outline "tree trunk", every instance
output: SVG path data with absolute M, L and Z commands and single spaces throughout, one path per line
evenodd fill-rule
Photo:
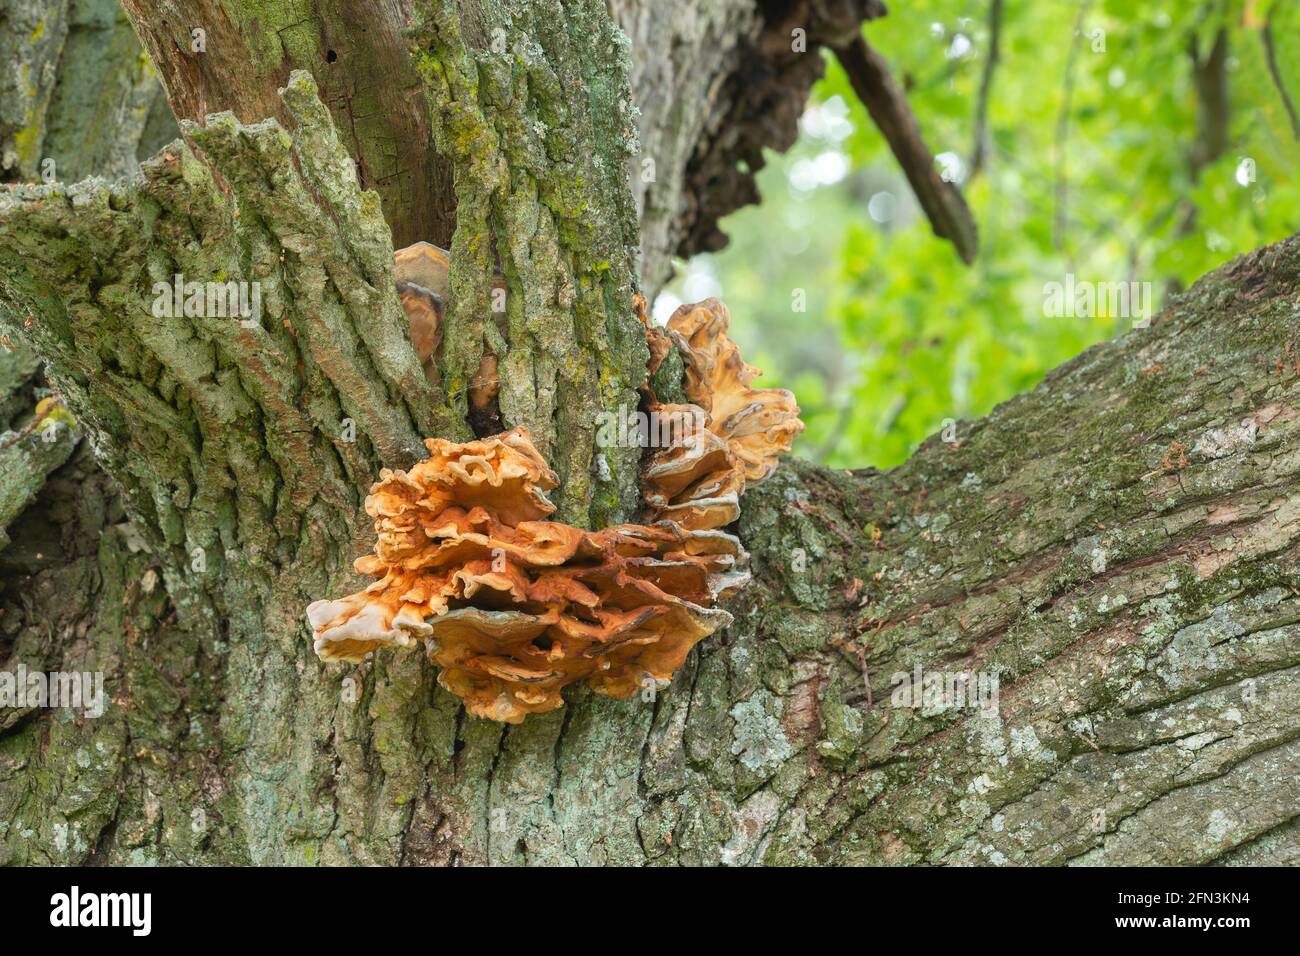
M 427 384 L 405 336 L 391 277 L 392 235 L 374 195 L 361 192 L 347 134 L 308 76 L 296 73 L 266 115 L 211 116 L 126 184 L 27 187 L 0 196 L 0 328 L 46 360 L 58 394 L 36 422 L 30 358 L 0 363 L 1 454 L 0 513 L 12 541 L 0 553 L 0 655 L 31 670 L 102 670 L 111 700 L 102 717 L 31 708 L 0 712 L 0 863 L 1010 863 L 1285 862 L 1299 859 L 1300 498 L 1300 360 L 1293 348 L 1300 239 L 1262 250 L 1207 277 L 1153 323 L 1070 361 L 1039 386 L 889 472 L 836 472 L 793 461 L 743 498 L 739 534 L 753 555 L 756 581 L 729 605 L 736 624 L 701 644 L 666 692 L 624 703 L 574 689 L 565 708 L 512 727 L 467 717 L 419 655 L 378 655 L 358 667 L 318 663 L 302 613 L 307 602 L 351 589 L 350 558 L 369 549 L 361 498 L 381 465 L 409 465 L 423 435 L 469 433 L 456 389 L 485 347 L 503 357 L 502 418 L 537 426 L 564 477 L 569 519 L 602 524 L 629 508 L 627 485 L 590 480 L 592 416 L 626 399 L 641 352 L 630 345 L 632 191 L 613 172 L 628 155 L 625 60 L 603 4 L 532 3 L 417 6 L 411 52 L 434 137 L 456 176 L 453 296 L 442 391 Z M 179 273 L 199 281 L 258 280 L 264 296 L 261 321 L 154 314 L 154 285 Z M 900 677 L 974 672 L 996 696 L 985 709 L 903 701 Z M 491 269 L 500 260 L 509 285 L 505 335 L 482 317 Z
M 252 123 L 270 117 L 289 123 L 277 92 L 295 68 L 312 72 L 356 167 L 361 187 L 379 192 L 396 246 L 423 240 L 448 246 L 455 223 L 452 168 L 434 149 L 431 112 L 420 91 L 420 78 L 408 51 L 405 34 L 409 13 L 398 0 L 364 3 L 334 0 L 311 3 L 214 2 L 209 0 L 121 0 L 158 71 L 176 117 L 201 122 L 210 114 L 230 110 L 242 121 Z

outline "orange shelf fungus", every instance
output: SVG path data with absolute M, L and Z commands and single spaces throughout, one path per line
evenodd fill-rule
M 642 467 L 643 498 L 653 518 L 672 520 L 694 530 L 722 528 L 736 520 L 740 515 L 739 497 L 744 488 L 744 471 L 739 460 L 724 439 L 707 427 L 708 418 L 698 406 L 653 403 L 649 410 L 655 421 L 668 420 L 666 428 L 673 437 L 672 441 L 652 454 Z
M 314 601 L 307 609 L 317 655 L 324 661 L 358 662 L 377 649 L 423 647 L 443 687 L 461 698 L 470 714 L 510 723 L 563 706 L 562 688 L 581 681 L 600 693 L 625 700 L 646 687 L 665 687 L 694 645 L 732 620 L 716 603 L 748 583 L 747 556 L 737 538 L 722 529 L 738 519 L 743 489 L 769 475 L 802 427 L 792 394 L 783 390 L 749 388 L 758 371 L 745 364 L 727 335 L 728 311 L 714 298 L 676 311 L 666 329 L 653 326 L 639 294 L 633 304 L 646 329 L 652 376 L 673 350 L 682 355 L 688 404 L 665 404 L 645 385 L 642 412 L 661 426 L 641 472 L 648 525 L 625 524 L 591 532 L 546 519 L 556 510 L 546 495 L 558 481 L 523 427 L 464 444 L 428 438 L 429 458 L 406 471 L 383 469 L 364 504 L 378 534 L 373 553 L 356 560 L 356 570 L 375 579 L 367 588 L 337 600 Z M 425 242 L 395 253 L 397 287 L 410 324 L 411 342 L 433 382 L 450 270 L 446 251 Z M 497 358 L 487 352 L 471 385 L 471 414 L 495 399 Z
M 429 243 L 420 242 L 395 252 L 394 273 L 397 290 L 406 314 L 411 342 L 430 382 L 434 384 L 439 383 L 435 359 L 441 342 L 449 277 L 449 261 L 446 251 Z
M 427 242 L 418 242 L 396 251 L 394 255 L 394 274 L 397 290 L 407 318 L 410 339 L 430 384 L 440 384 L 436 358 L 442 339 L 447 296 L 449 291 L 450 263 L 448 251 Z M 499 389 L 497 356 L 484 350 L 478 371 L 471 381 L 469 391 L 470 407 L 481 420 L 495 419 L 494 409 Z M 493 291 L 506 289 L 504 277 L 498 273 L 493 276 Z
M 695 643 L 731 621 L 730 614 L 711 605 L 739 584 L 744 554 L 735 538 L 718 533 L 690 531 L 668 520 L 648 526 L 622 525 L 591 532 L 543 519 L 555 510 L 545 495 L 557 482 L 522 427 L 498 436 L 459 444 L 437 439 L 425 441 L 431 457 L 406 471 L 384 470 L 365 503 L 379 537 L 373 554 L 357 559 L 356 571 L 377 578 L 368 588 L 339 600 L 313 602 L 306 611 L 315 633 L 315 651 L 325 661 L 358 661 L 377 648 L 424 646 L 430 661 L 440 667 L 439 684 L 461 697 L 471 714 L 511 723 L 562 706 L 561 688 L 584 679 L 597 692 L 626 700 L 648 685 L 665 686 Z
M 777 466 L 780 456 L 788 452 L 804 425 L 798 418 L 799 410 L 792 393 L 784 389 L 753 389 L 748 386 L 761 372 L 743 361 L 738 348 L 727 335 L 730 317 L 726 306 L 714 297 L 695 304 L 681 306 L 668 321 L 667 328 L 683 357 L 686 370 L 685 392 L 688 398 L 710 415 L 709 429 L 724 440 L 743 465 L 746 481 L 757 482 L 768 476 Z
M 711 299 L 678 308 L 664 330 L 651 325 L 643 307 L 637 310 L 646 326 L 652 357 L 652 371 L 662 362 L 670 342 L 682 356 L 685 372 L 684 390 L 692 405 L 667 405 L 648 394 L 645 405 L 652 419 L 669 423 L 664 430 L 674 438 L 651 456 L 643 468 L 644 499 L 653 517 L 671 519 L 695 530 L 724 527 L 739 517 L 739 498 L 748 483 L 756 483 L 769 475 L 804 427 L 793 394 L 783 389 L 753 389 L 750 384 L 760 371 L 742 361 L 738 347 L 728 338 L 729 313 L 718 299 Z

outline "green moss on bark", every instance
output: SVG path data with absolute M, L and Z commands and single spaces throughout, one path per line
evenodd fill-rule
M 631 305 L 635 285 L 632 262 L 638 230 L 624 163 L 635 148 L 625 40 L 602 3 L 561 4 L 540 2 L 464 5 L 426 1 L 411 32 L 417 61 L 435 117 L 435 139 L 456 168 L 457 212 L 452 248 L 451 300 L 440 364 L 455 408 L 465 415 L 468 387 L 483 354 L 492 274 L 498 258 L 509 287 L 505 301 L 506 353 L 499 356 L 501 413 L 507 427 L 524 424 L 562 479 L 555 496 L 560 520 L 596 527 L 628 518 L 637 508 L 638 448 L 596 447 L 602 414 L 635 409 L 649 354 Z

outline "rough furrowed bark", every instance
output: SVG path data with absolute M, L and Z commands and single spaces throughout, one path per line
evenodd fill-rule
M 447 246 L 454 226 L 454 201 L 450 166 L 437 155 L 430 133 L 431 120 L 405 40 L 409 3 L 399 0 L 359 3 L 349 0 L 270 2 L 263 0 L 125 0 L 121 3 L 158 70 L 175 116 L 201 123 L 210 114 L 227 111 L 243 122 L 254 123 L 270 117 L 291 126 L 278 94 L 294 69 L 312 72 L 355 166 L 363 188 L 379 192 L 397 247 L 423 240 Z
M 1089 351 L 983 421 L 961 427 L 955 442 L 930 441 L 907 465 L 890 472 L 836 472 L 796 463 L 744 498 L 740 530 L 760 577 L 731 607 L 738 623 L 702 645 L 669 690 L 650 700 L 621 703 L 579 696 L 561 713 L 464 738 L 436 735 L 428 774 L 403 846 L 405 862 L 654 863 L 1241 863 L 1295 859 L 1300 718 L 1295 679 L 1300 661 L 1300 512 L 1297 507 L 1300 372 L 1293 349 L 1300 242 L 1292 241 L 1240 261 L 1203 281 L 1153 326 Z M 951 707 L 942 699 L 912 709 L 893 694 L 917 668 L 934 675 L 968 672 L 998 680 L 995 707 Z M 863 661 L 876 687 L 868 706 Z
M 759 201 L 753 178 L 765 163 L 763 149 L 785 150 L 794 142 L 803 105 L 822 69 L 821 50 L 852 41 L 861 22 L 884 14 L 878 0 L 760 3 L 751 0 L 676 0 L 652 3 L 615 0 L 609 7 L 627 36 L 641 147 L 631 161 L 631 184 L 641 222 L 640 280 L 651 298 L 671 275 L 673 257 L 720 248 L 726 241 L 717 221 L 740 206 Z M 450 246 L 455 224 L 456 193 L 449 147 L 431 137 L 436 107 L 419 93 L 421 82 L 409 51 L 408 22 L 435 4 L 403 0 L 361 5 L 333 0 L 304 3 L 124 0 L 123 4 L 161 76 L 176 116 L 199 121 L 212 112 L 228 110 L 247 123 L 273 115 L 286 123 L 276 92 L 294 68 L 312 72 L 357 165 L 362 186 L 380 192 L 397 247 L 421 240 Z M 505 16 L 526 22 L 525 7 L 514 2 L 465 6 L 477 57 L 487 63 L 493 26 L 506 26 Z M 581 6 L 550 6 L 547 23 L 591 23 Z
M 0 75 L 0 171 L 7 182 L 17 178 L 32 179 L 37 175 L 45 114 L 54 89 L 58 61 L 67 33 L 67 3 L 46 4 L 40 0 L 5 0 L 0 6 L 0 62 L 6 64 Z
M 48 475 L 66 462 L 81 438 L 72 417 L 63 409 L 59 408 L 31 423 L 35 428 L 16 433 L 0 433 L 0 552 L 10 541 L 6 529 L 36 498 Z
M 222 807 L 232 804 L 215 758 L 221 690 L 221 643 L 178 626 L 160 578 L 161 567 L 152 559 L 137 529 L 125 519 L 119 492 L 82 443 L 69 463 L 54 473 L 31 506 L 9 530 L 14 540 L 0 557 L 0 655 L 32 672 L 102 673 L 103 710 L 11 708 L 0 711 L 0 864 L 101 863 L 111 853 L 119 862 L 144 863 L 161 858 L 199 864 L 207 852 L 235 862 L 247 853 L 220 825 Z
M 0 73 L 0 181 L 77 181 L 93 174 L 109 178 L 129 175 L 138 166 L 137 157 L 149 155 L 175 137 L 177 130 L 152 68 L 115 0 L 12 0 L 0 5 L 0 61 L 7 65 Z M 0 547 L 8 541 L 5 529 L 39 492 L 47 474 L 67 461 L 82 434 L 60 402 L 47 388 L 36 352 L 6 339 L 0 354 L 0 428 L 11 433 L 0 437 Z M 56 399 L 38 408 L 38 402 L 47 397 Z
M 440 365 L 454 407 L 465 417 L 468 388 L 486 349 L 498 357 L 500 415 L 507 428 L 524 424 L 562 481 L 554 496 L 559 520 L 596 527 L 627 519 L 636 510 L 638 448 L 597 448 L 596 437 L 603 413 L 634 412 L 648 357 L 642 328 L 632 309 L 637 222 L 624 167 L 635 146 L 635 113 L 627 83 L 627 42 L 599 2 L 443 3 L 417 2 L 413 50 L 436 116 L 435 135 L 456 169 L 457 223 L 451 251 L 450 301 Z M 491 277 L 498 257 L 509 287 L 503 303 L 491 300 Z M 503 329 L 487 319 L 504 310 Z
M 104 442 L 99 450 L 161 539 L 176 548 L 183 544 L 183 508 L 234 519 L 240 506 L 283 534 L 293 529 L 274 520 L 277 494 L 307 500 L 342 474 L 352 478 L 340 500 L 354 501 L 356 480 L 374 471 L 375 459 L 409 462 L 420 454 L 418 435 L 450 428 L 444 411 L 414 362 L 391 285 L 391 248 L 374 196 L 357 193 L 330 124 L 305 77 L 286 94 L 300 108 L 298 133 L 312 148 L 300 149 L 274 124 L 248 128 L 218 117 L 190 134 L 204 144 L 206 161 L 222 166 L 229 197 L 215 184 L 205 164 L 178 145 L 145 166 L 143 182 L 117 187 L 94 181 L 77 186 L 22 189 L 3 199 L 3 229 L 14 244 L 4 254 L 6 317 L 15 336 L 29 336 L 52 365 L 53 377 Z M 227 283 L 256 284 L 263 314 L 226 315 L 233 302 Z M 345 418 L 356 422 L 358 442 L 348 448 Z M 176 278 L 199 287 L 171 294 Z M 275 462 L 261 462 L 263 440 Z
M 1202 281 L 1149 328 L 1095 347 L 1053 373 L 1043 385 L 960 431 L 952 445 L 932 440 L 906 465 L 887 474 L 787 471 L 744 507 L 743 535 L 754 552 L 785 561 L 799 548 L 819 574 L 790 575 L 784 593 L 757 596 L 756 632 L 794 658 L 749 699 L 779 697 L 790 747 L 807 732 L 809 756 L 844 770 L 806 775 L 782 763 L 751 810 L 766 861 L 1178 864 L 1294 859 L 1300 792 L 1300 711 L 1296 679 L 1300 656 L 1300 496 L 1300 369 L 1294 350 L 1299 243 L 1294 239 L 1243 258 Z M 972 671 L 998 677 L 1001 697 L 992 717 L 964 710 L 891 706 L 891 676 Z M 863 709 L 857 665 L 824 671 L 803 657 L 823 642 L 847 638 L 862 646 L 876 687 L 875 706 Z
M 122 487 L 184 627 L 206 639 L 202 651 L 236 678 L 227 690 L 244 704 L 222 714 L 224 744 L 241 762 L 229 775 L 250 830 L 273 826 L 285 811 L 270 781 L 286 759 L 273 721 L 295 713 L 295 658 L 306 654 L 302 610 L 307 600 L 335 589 L 365 527 L 358 519 L 361 493 L 382 462 L 407 465 L 422 455 L 420 435 L 454 432 L 444 405 L 428 385 L 408 341 L 392 282 L 392 249 L 375 195 L 358 193 L 349 164 L 308 77 L 300 76 L 285 94 L 298 143 L 273 123 L 248 128 L 220 116 L 188 133 L 205 150 L 202 162 L 179 144 L 150 164 L 136 184 L 30 187 L 0 197 L 0 230 L 12 241 L 0 266 L 5 331 L 34 343 L 50 364 L 50 376 L 91 434 L 104 467 Z M 264 302 L 260 318 L 213 314 L 203 292 L 230 282 L 256 283 Z M 199 316 L 168 313 L 174 276 L 200 284 Z M 214 181 L 208 163 L 222 171 L 222 187 Z
M 38 401 L 37 394 L 49 391 L 39 387 L 39 361 L 31 349 L 0 349 L 0 504 L 0 553 L 11 541 L 6 529 L 33 502 L 45 483 L 47 476 L 65 463 L 82 437 L 74 419 L 54 396 L 46 395 Z
M 250 762 L 248 743 L 208 729 L 220 752 L 195 752 L 150 783 L 150 759 L 133 754 L 105 789 L 108 808 L 77 817 L 73 849 L 62 850 L 58 813 L 40 830 L 38 801 L 17 802 L 32 859 L 93 859 L 408 863 L 1283 862 L 1296 857 L 1297 669 L 1300 664 L 1300 513 L 1296 509 L 1300 387 L 1293 342 L 1300 241 L 1249 256 L 1203 281 L 1150 328 L 1092 349 L 983 421 L 961 426 L 954 442 L 929 441 L 907 465 L 885 474 L 790 465 L 745 498 L 740 533 L 755 556 L 758 581 L 731 606 L 738 623 L 702 645 L 666 693 L 626 704 L 577 692 L 565 709 L 510 728 L 467 718 L 415 654 L 325 673 L 309 658 L 263 660 L 260 683 L 242 673 L 254 663 L 229 640 L 129 650 L 137 668 L 197 655 L 220 690 L 179 676 L 166 720 L 146 729 L 164 737 L 198 697 L 230 724 L 256 694 L 297 694 L 297 713 L 276 709 L 258 728 L 285 741 L 278 762 Z M 996 710 L 896 704 L 894 678 L 919 666 L 927 673 L 973 672 L 998 678 Z M 68 791 L 86 770 L 71 761 L 42 767 L 42 787 Z M 862 649 L 875 689 L 869 707 L 856 645 Z M 7 799 L 33 784 L 11 768 Z M 283 814 L 270 820 L 248 810 L 259 799 Z M 5 745 L 24 754 L 36 744 L 21 732 Z M 195 840 L 194 820 L 207 820 L 207 840 Z M 130 714 L 136 689 L 117 690 Z M 296 687 L 275 672 L 299 668 Z

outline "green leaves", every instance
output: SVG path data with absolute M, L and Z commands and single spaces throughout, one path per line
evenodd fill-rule
M 851 132 L 815 116 L 789 155 L 772 159 L 759 178 L 764 203 L 733 215 L 723 226 L 733 241 L 722 253 L 692 262 L 672 291 L 688 299 L 693 277 L 708 271 L 732 310 L 734 334 L 747 355 L 770 373 L 762 382 L 794 388 L 809 426 L 795 451 L 837 465 L 894 465 L 949 419 L 970 419 L 1035 384 L 1047 371 L 1103 338 L 1122 333 L 1141 317 L 1096 309 L 1087 317 L 1045 316 L 1045 284 L 1149 282 L 1157 311 L 1167 295 L 1232 256 L 1288 236 L 1300 222 L 1300 187 L 1294 174 L 1300 150 L 1277 79 L 1300 107 L 1300 15 L 1284 5 L 1230 2 L 1156 10 L 1105 0 L 1081 9 L 1076 3 L 1003 4 L 999 60 L 991 82 L 986 168 L 962 187 L 981 228 L 981 252 L 974 267 L 964 268 L 947 243 L 933 237 L 883 140 L 832 59 L 815 95 L 821 108 L 851 124 Z M 953 152 L 967 169 L 974 145 L 978 94 L 990 45 L 989 6 L 939 0 L 922 10 L 901 5 L 865 28 L 870 41 L 888 57 L 935 155 Z M 1205 156 L 1207 105 L 1195 81 L 1192 47 L 1204 64 L 1220 28 L 1228 32 L 1222 77 L 1227 91 L 1226 136 L 1217 155 Z M 828 153 L 848 160 L 849 173 L 833 183 L 809 174 L 836 167 Z M 1261 27 L 1270 14 L 1276 71 L 1270 69 Z M 794 289 L 805 290 L 806 312 L 791 311 Z

